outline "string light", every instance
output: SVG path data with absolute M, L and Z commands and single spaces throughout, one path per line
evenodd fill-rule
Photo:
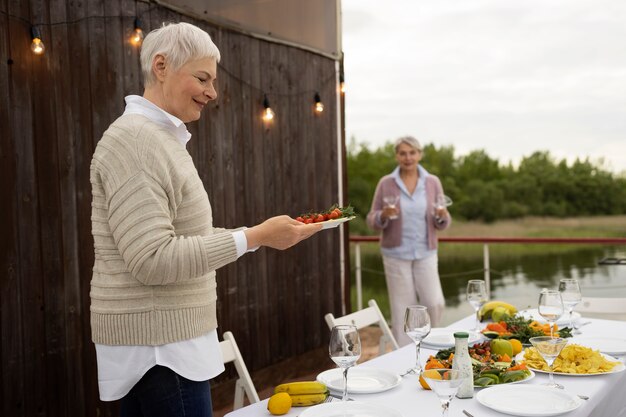
M 314 97 L 315 103 L 315 110 L 318 114 L 319 113 L 323 112 L 324 108 L 324 106 L 322 102 L 321 103 L 321 98 L 319 94 L 319 93 L 316 92 Z
M 144 38 L 144 36 L 143 32 L 141 28 L 141 22 L 139 18 L 135 18 L 134 23 L 134 30 L 130 38 L 130 43 L 135 46 L 140 46 Z
M 345 83 L 345 81 L 343 73 L 341 73 L 340 76 L 340 92 L 343 94 L 345 94 L 346 90 Z
M 263 106 L 264 106 L 263 119 L 264 121 L 269 122 L 273 120 L 275 115 L 274 111 L 271 109 L 269 101 L 267 95 L 264 95 Z
M 31 34 L 32 42 L 30 47 L 32 52 L 37 55 L 41 55 L 43 54 L 45 50 L 45 46 L 41 39 L 41 34 L 39 30 L 36 26 L 31 26 Z

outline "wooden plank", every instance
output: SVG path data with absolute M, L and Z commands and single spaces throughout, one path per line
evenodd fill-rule
M 20 371 L 15 380 L 11 378 L 6 381 L 12 386 L 4 388 L 8 395 L 10 415 L 21 415 L 33 412 L 33 404 L 44 405 L 41 379 L 35 380 L 36 373 L 44 369 L 44 358 L 37 353 L 44 350 L 43 299 L 41 284 L 41 268 L 38 215 L 38 198 L 35 180 L 36 174 L 34 161 L 33 118 L 32 111 L 22 111 L 31 108 L 34 94 L 32 82 L 34 65 L 45 65 L 45 56 L 34 56 L 25 45 L 30 45 L 30 39 L 24 24 L 16 20 L 9 20 L 11 31 L 9 48 L 14 61 L 10 78 L 10 90 L 11 140 L 15 145 L 17 157 L 15 185 L 18 197 L 16 222 L 19 246 L 18 259 L 19 266 L 17 296 L 19 300 L 15 305 L 13 320 L 6 332 L 16 338 L 7 342 L 7 354 L 11 355 L 10 361 L 18 361 L 19 365 L 10 370 L 10 376 L 15 371 Z M 30 14 L 28 2 L 8 1 L 8 13 L 29 20 Z
M 69 66 L 70 59 L 69 42 L 69 30 L 67 25 L 55 25 L 50 27 L 52 47 L 54 55 L 54 69 L 51 73 L 51 83 L 55 105 L 56 135 L 56 142 L 58 157 L 59 205 L 60 209 L 61 235 L 57 242 L 62 242 L 62 257 L 61 264 L 63 269 L 61 273 L 64 283 L 61 299 L 64 300 L 62 313 L 65 336 L 63 358 L 59 365 L 65 367 L 64 400 L 63 414 L 69 414 L 69 409 L 75 410 L 79 414 L 86 414 L 85 405 L 85 395 L 83 385 L 84 371 L 82 361 L 76 360 L 81 354 L 83 328 L 80 315 L 81 307 L 80 278 L 78 261 L 79 257 L 77 210 L 76 203 L 75 159 L 74 140 L 72 128 L 73 110 L 71 98 L 72 85 L 65 69 Z M 50 4 L 50 22 L 67 21 L 66 1 L 52 0 Z
M 34 177 L 39 204 L 38 216 L 41 262 L 41 271 L 39 275 L 34 275 L 29 278 L 37 281 L 37 289 L 41 288 L 42 294 L 37 301 L 42 304 L 43 332 L 37 336 L 36 343 L 27 343 L 25 355 L 31 357 L 44 350 L 47 354 L 42 357 L 44 367 L 37 369 L 41 376 L 32 375 L 34 384 L 30 387 L 36 395 L 27 402 L 26 415 L 33 415 L 43 410 L 52 415 L 67 415 L 67 385 L 56 383 L 66 379 L 64 361 L 65 363 L 64 283 L 63 279 L 62 250 L 60 243 L 60 211 L 56 137 L 56 123 L 54 102 L 48 98 L 53 97 L 54 82 L 51 75 L 59 65 L 52 34 L 52 26 L 43 25 L 42 35 L 46 41 L 46 53 L 32 64 L 32 89 L 38 93 L 33 95 L 32 110 L 38 116 L 33 119 L 33 132 L 35 173 L 41 174 Z M 47 7 L 40 2 L 31 1 L 31 15 L 36 21 L 49 22 Z
M 71 123 L 69 127 L 72 139 L 72 145 L 74 153 L 73 170 L 75 189 L 78 258 L 77 263 L 78 268 L 79 314 L 77 318 L 80 322 L 81 333 L 78 347 L 80 354 L 80 366 L 83 370 L 82 386 L 85 410 L 93 414 L 105 415 L 99 408 L 95 355 L 95 350 L 91 341 L 89 308 L 90 304 L 89 293 L 93 262 L 93 246 L 91 234 L 91 189 L 89 179 L 89 167 L 95 143 L 92 126 L 93 122 L 90 95 L 91 88 L 89 50 L 89 24 L 85 19 L 88 15 L 88 5 L 82 2 L 66 6 L 67 21 L 78 21 L 67 26 L 68 35 L 67 44 L 71 64 L 64 68 L 65 72 L 71 83 L 70 100 L 72 111 Z
M 24 360 L 22 348 L 23 324 L 21 318 L 21 285 L 20 252 L 18 228 L 20 202 L 17 190 L 18 164 L 16 158 L 20 144 L 19 137 L 14 126 L 24 116 L 15 113 L 17 104 L 14 100 L 14 87 L 18 90 L 18 97 L 23 97 L 22 89 L 17 81 L 26 82 L 24 78 L 14 79 L 15 71 L 25 71 L 28 50 L 22 47 L 29 43 L 23 23 L 7 17 L 6 13 L 21 14 L 15 2 L 1 1 L 0 6 L 0 59 L 8 64 L 0 66 L 0 90 L 7 93 L 0 95 L 0 194 L 4 200 L 0 207 L 0 214 L 4 220 L 4 234 L 0 241 L 0 302 L 0 371 L 3 376 L 1 388 L 0 414 L 4 416 L 19 415 L 23 413 L 25 400 L 24 373 Z
M 242 50 L 241 77 L 244 83 L 242 97 L 242 113 L 247 117 L 242 126 L 242 135 L 247 153 L 245 163 L 246 168 L 244 175 L 246 210 L 244 222 L 249 225 L 256 225 L 265 220 L 265 195 L 264 182 L 266 165 L 264 161 L 265 147 L 263 140 L 263 133 L 264 127 L 261 119 L 263 95 L 260 89 L 261 83 L 261 41 L 253 38 L 242 37 L 241 44 L 246 49 Z M 250 263 L 247 268 L 246 283 L 248 305 L 246 307 L 249 323 L 249 340 L 250 346 L 258 346 L 258 351 L 251 357 L 251 365 L 254 369 L 258 369 L 271 363 L 272 358 L 271 347 L 266 336 L 271 325 L 268 307 L 271 302 L 268 297 L 267 286 L 269 279 L 267 262 L 269 254 L 267 249 L 261 249 L 254 253 L 247 255 L 245 260 Z

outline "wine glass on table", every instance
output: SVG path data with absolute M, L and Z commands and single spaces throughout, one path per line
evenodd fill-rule
M 564 313 L 564 306 L 560 291 L 545 289 L 540 292 L 538 307 L 538 312 L 550 325 L 550 337 L 554 337 L 554 326 L 556 322 Z
M 361 344 L 358 329 L 353 325 L 337 325 L 332 328 L 329 344 L 329 356 L 343 371 L 344 388 L 343 390 L 342 401 L 348 401 L 348 372 L 349 368 L 355 365 L 361 354 Z
M 572 334 L 581 334 L 581 331 L 575 328 L 573 322 L 573 308 L 582 300 L 581 292 L 578 281 L 575 279 L 561 279 L 559 285 L 559 291 L 561 295 L 564 305 L 568 312 L 569 316 L 569 326 L 572 331 Z
M 416 360 L 415 367 L 409 369 L 405 374 L 414 373 L 418 375 L 421 373 L 422 369 L 420 361 L 420 349 L 421 341 L 430 333 L 431 327 L 430 317 L 427 310 L 427 307 L 419 305 L 415 305 L 411 306 L 408 306 L 405 312 L 404 330 L 408 337 L 414 341 L 416 349 Z
M 424 371 L 422 375 L 431 389 L 438 397 L 442 406 L 442 417 L 447 417 L 449 408 L 451 401 L 458 391 L 465 378 L 461 372 L 457 370 L 447 369 L 431 369 Z
M 467 286 L 467 292 L 466 290 L 467 299 L 470 304 L 474 309 L 475 313 L 475 327 L 471 330 L 478 332 L 479 330 L 479 311 L 483 305 L 487 302 L 488 298 L 485 280 L 469 280 Z
M 400 196 L 396 195 L 387 195 L 383 197 L 383 201 L 385 205 L 385 209 L 386 208 L 396 209 L 396 205 L 398 204 Z M 397 219 L 399 215 L 395 214 L 394 214 L 387 217 L 391 220 Z
M 549 368 L 549 382 L 544 385 L 554 388 L 564 389 L 562 385 L 555 383 L 553 376 L 553 370 L 552 366 L 554 361 L 559 355 L 567 343 L 567 339 L 558 337 L 554 338 L 550 336 L 541 336 L 535 337 L 529 339 L 531 343 L 540 354 L 547 364 Z

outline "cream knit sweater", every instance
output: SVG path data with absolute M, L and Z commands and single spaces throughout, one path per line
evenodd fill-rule
M 229 230 L 212 228 L 212 212 L 208 197 L 190 156 L 173 135 L 164 128 L 140 115 L 125 115 L 116 120 L 104 134 L 98 144 L 91 164 L 92 204 L 92 233 L 94 238 L 95 260 L 91 285 L 91 326 L 93 343 L 113 345 L 159 345 L 197 337 L 217 327 L 215 270 L 237 259 L 235 242 Z

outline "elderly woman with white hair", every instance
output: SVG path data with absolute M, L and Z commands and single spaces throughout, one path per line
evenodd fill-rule
M 184 123 L 198 120 L 206 104 L 218 96 L 214 86 L 220 54 L 207 32 L 189 23 L 167 24 L 149 33 L 144 40 L 140 56 L 144 82 L 144 96 L 127 96 L 124 114 L 113 122 L 97 145 L 91 165 L 92 203 L 92 228 L 95 256 L 91 286 L 91 319 L 92 339 L 96 347 L 100 396 L 103 401 L 121 400 L 121 416 L 212 416 L 209 380 L 224 371 L 217 334 L 216 299 L 216 270 L 261 245 L 284 250 L 322 229 L 318 224 L 305 225 L 287 216 L 277 216 L 248 229 L 227 230 L 214 227 L 211 204 L 186 147 L 191 136 Z
M 423 155 L 421 146 L 415 137 L 407 136 L 398 139 L 395 144 L 395 155 L 398 165 L 393 172 L 383 177 L 378 183 L 367 219 L 369 227 L 382 232 L 381 249 L 391 309 L 392 331 L 398 343 L 404 345 L 411 343 L 411 339 L 403 331 L 403 323 L 406 306 L 419 304 L 426 306 L 433 326 L 437 326 L 440 321 L 445 304 L 438 271 L 437 243 L 437 231 L 447 228 L 451 222 L 451 218 L 446 208 L 434 207 L 437 197 L 444 194 L 439 178 L 427 172 L 419 163 Z

